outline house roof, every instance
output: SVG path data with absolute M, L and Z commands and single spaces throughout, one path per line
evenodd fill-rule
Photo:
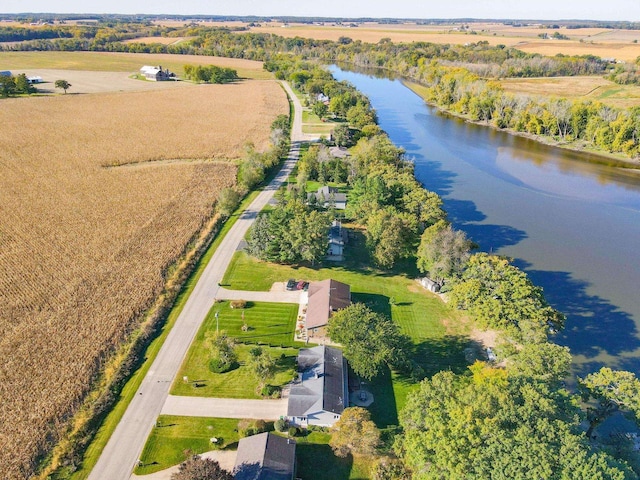
M 345 365 L 341 351 L 332 347 L 319 346 L 311 348 L 300 349 L 298 357 L 299 380 L 293 383 L 290 390 L 287 415 L 300 417 L 324 411 L 341 414 L 345 407 Z
M 296 442 L 268 432 L 239 439 L 234 474 L 236 480 L 292 480 L 294 474 Z
M 311 282 L 308 291 L 308 303 L 306 315 L 306 328 L 316 328 L 326 325 L 332 312 L 349 306 L 351 302 L 350 286 L 332 279 L 328 279 L 318 282 Z
M 337 187 L 324 186 L 320 187 L 316 192 L 310 192 L 307 196 L 309 200 L 314 195 L 318 201 L 322 200 L 327 204 L 332 198 L 335 203 L 343 203 L 347 201 L 347 195 L 343 193 L 339 193 Z

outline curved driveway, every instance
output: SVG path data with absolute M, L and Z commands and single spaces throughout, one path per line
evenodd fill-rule
M 186 303 L 174 326 L 169 334 L 151 367 L 89 476 L 89 480 L 128 480 L 140 456 L 147 438 L 168 396 L 170 386 L 194 337 L 218 294 L 218 286 L 237 247 L 258 214 L 273 196 L 275 192 L 286 180 L 299 156 L 300 142 L 309 139 L 301 132 L 302 105 L 287 83 L 282 82 L 294 105 L 294 120 L 291 134 L 292 144 L 288 157 L 280 171 L 243 213 L 221 242 Z

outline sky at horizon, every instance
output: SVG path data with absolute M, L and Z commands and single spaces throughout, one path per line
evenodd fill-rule
M 352 18 L 364 17 L 377 18 L 405 18 L 420 19 L 449 18 L 558 20 L 615 20 L 640 21 L 640 0 L 540 0 L 533 2 L 529 0 L 452 0 L 448 2 L 435 2 L 427 0 L 396 0 L 392 1 L 364 0 L 326 0 L 322 2 L 306 0 L 159 0 L 111 0 L 107 2 L 89 2 L 85 0 L 1 0 L 0 13 L 20 13 L 31 12 L 54 13 L 93 13 L 201 15 L 312 16 Z

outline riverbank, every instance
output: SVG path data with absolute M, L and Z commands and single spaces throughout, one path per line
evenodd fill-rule
M 402 79 L 401 83 L 420 97 L 430 106 L 435 108 L 440 112 L 465 121 L 469 123 L 489 128 L 516 136 L 526 138 L 542 144 L 575 152 L 585 154 L 584 161 L 596 164 L 640 172 L 640 159 L 629 158 L 619 154 L 606 152 L 586 147 L 583 142 L 564 142 L 555 140 L 551 137 L 539 135 L 535 135 L 525 132 L 517 131 L 511 128 L 499 128 L 487 122 L 473 120 L 467 115 L 461 114 L 445 108 L 427 100 L 426 92 L 427 87 L 411 80 Z

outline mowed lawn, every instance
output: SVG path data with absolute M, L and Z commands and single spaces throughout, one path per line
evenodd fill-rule
M 171 394 L 177 395 L 227 398 L 261 398 L 257 391 L 259 381 L 245 364 L 250 350 L 259 344 L 268 349 L 277 364 L 277 375 L 267 383 L 274 386 L 284 386 L 292 380 L 295 372 L 295 361 L 298 350 L 294 346 L 293 338 L 298 309 L 298 304 L 267 303 L 263 302 L 249 303 L 246 309 L 231 309 L 228 302 L 221 302 L 214 305 L 201 327 L 191 346 L 172 387 Z M 219 329 L 240 342 L 236 347 L 239 359 L 239 366 L 231 371 L 220 374 L 211 372 L 209 368 L 210 352 L 206 340 L 206 332 L 216 332 L 215 312 L 219 312 Z M 242 311 L 245 312 L 245 321 L 249 328 L 246 332 L 242 331 Z
M 294 278 L 298 280 L 320 280 L 330 278 L 349 284 L 351 288 L 353 301 L 365 303 L 371 308 L 392 318 L 400 327 L 403 332 L 411 337 L 415 346 L 414 360 L 424 369 L 425 376 L 430 376 L 441 370 L 463 371 L 467 365 L 463 350 L 469 346 L 466 328 L 458 313 L 449 308 L 439 297 L 426 291 L 409 275 L 398 272 L 385 272 L 364 266 L 366 260 L 357 257 L 365 250 L 357 234 L 346 248 L 352 252 L 352 258 L 346 260 L 344 265 L 338 266 L 331 265 L 315 268 L 272 264 L 255 259 L 244 252 L 236 253 L 222 281 L 232 289 L 247 290 L 268 290 L 273 282 Z M 376 400 L 370 408 L 374 420 L 381 429 L 398 424 L 398 411 L 403 407 L 408 393 L 417 387 L 416 379 L 387 372 L 371 382 L 367 387 L 373 393 Z
M 153 473 L 181 463 L 191 455 L 204 453 L 213 449 L 210 439 L 214 437 L 218 439 L 217 449 L 236 449 L 239 437 L 237 431 L 238 419 L 211 418 L 161 415 L 153 429 L 146 443 L 140 458 L 142 465 L 135 469 L 135 475 L 143 475 Z
M 183 462 L 190 455 L 204 453 L 213 449 L 210 439 L 215 436 L 219 441 L 217 449 L 224 450 L 236 450 L 239 439 L 237 428 L 240 420 L 216 418 L 172 416 L 162 415 L 152 430 L 140 458 L 142 465 L 135 469 L 135 475 L 144 475 L 160 471 Z M 315 431 L 296 438 L 297 476 L 304 479 L 323 480 L 362 480 L 370 478 L 370 469 L 375 460 L 370 457 L 354 457 L 350 455 L 344 458 L 335 457 L 329 445 L 330 433 Z M 274 426 L 268 421 L 267 426 L 268 430 L 272 430 Z

